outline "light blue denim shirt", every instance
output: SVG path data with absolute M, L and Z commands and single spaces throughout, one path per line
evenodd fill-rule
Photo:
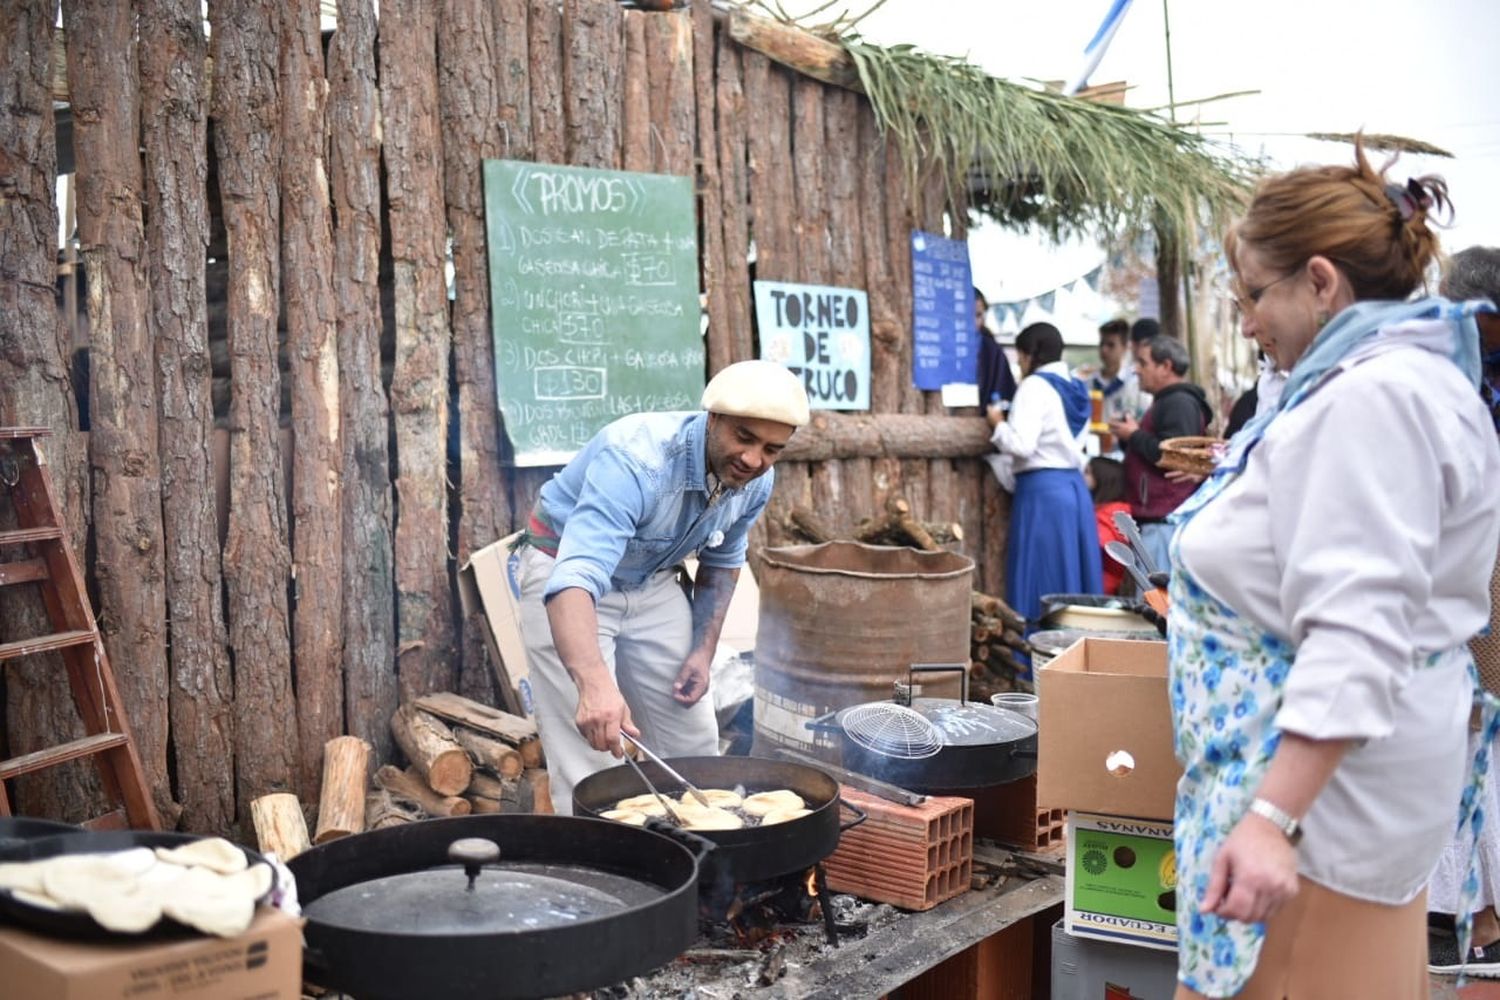
M 542 516 L 561 536 L 556 562 L 544 592 L 546 597 L 575 586 L 591 593 L 596 602 L 608 591 L 638 588 L 659 570 L 670 568 L 696 552 L 701 565 L 734 570 L 745 563 L 749 530 L 772 494 L 774 469 L 738 489 L 728 489 L 710 506 L 705 447 L 707 413 L 639 413 L 618 419 L 600 431 L 573 460 L 541 488 L 538 503 Z

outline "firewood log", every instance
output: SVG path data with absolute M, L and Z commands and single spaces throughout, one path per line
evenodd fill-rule
M 508 779 L 497 779 L 482 773 L 475 773 L 467 794 L 472 802 L 475 797 L 501 802 L 501 812 L 510 813 L 529 813 L 532 809 L 532 792 L 528 783 L 523 789 L 523 782 L 520 778 Z
M 365 792 L 367 786 L 371 747 L 365 740 L 352 736 L 339 736 L 325 743 L 320 803 L 314 844 L 319 844 L 364 830 L 366 813 Z
M 525 769 L 532 769 L 545 768 L 546 764 L 543 744 L 540 739 L 533 738 L 521 741 L 517 747 L 521 755 Z
M 975 590 L 971 596 L 972 607 L 984 614 L 999 617 L 1009 629 L 1019 632 L 1024 631 L 1027 621 L 999 598 Z
M 520 776 L 524 768 L 522 757 L 519 751 L 498 740 L 487 737 L 462 727 L 454 727 L 454 738 L 464 748 L 478 765 L 488 768 L 501 777 L 515 778 Z
M 454 740 L 452 730 L 437 718 L 408 703 L 400 706 L 391 719 L 392 734 L 413 765 L 420 771 L 427 785 L 440 795 L 449 796 L 463 792 L 468 786 L 473 770 L 468 753 Z
M 283 861 L 288 861 L 311 847 L 305 819 L 299 800 L 292 793 L 273 793 L 254 799 L 251 804 L 252 820 L 261 853 L 273 852 Z
M 422 814 L 419 810 L 401 805 L 403 800 L 395 798 L 388 792 L 383 789 L 378 789 L 366 795 L 366 808 L 365 825 L 368 830 L 377 830 L 404 824 L 422 819 Z
M 476 815 L 483 814 L 497 814 L 503 811 L 502 803 L 498 800 L 475 795 L 470 795 L 465 798 L 472 807 L 472 813 Z
M 550 778 L 548 772 L 543 768 L 526 769 L 524 777 L 531 787 L 533 795 L 533 811 L 538 814 L 545 815 L 551 815 L 555 813 L 550 792 Z
M 375 780 L 378 785 L 395 796 L 413 802 L 430 815 L 440 817 L 467 815 L 470 810 L 469 803 L 458 797 L 439 795 L 428 786 L 415 769 L 405 772 L 391 765 L 384 765 L 376 772 Z
M 833 540 L 838 536 L 822 517 L 805 507 L 798 506 L 792 508 L 786 516 L 784 524 L 788 531 L 801 537 L 812 543 L 821 543 Z

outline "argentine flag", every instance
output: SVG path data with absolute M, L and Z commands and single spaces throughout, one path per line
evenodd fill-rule
M 1110 8 L 1098 30 L 1086 47 L 1084 55 L 1084 62 L 1079 72 L 1063 90 L 1064 95 L 1072 96 L 1085 86 L 1090 76 L 1097 67 L 1131 4 L 1132 0 L 1112 0 Z

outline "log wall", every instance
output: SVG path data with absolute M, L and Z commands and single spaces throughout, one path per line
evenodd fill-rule
M 964 214 L 935 178 L 913 185 L 862 95 L 793 72 L 735 41 L 704 0 L 672 14 L 623 10 L 614 0 L 389 0 L 340 0 L 338 29 L 318 48 L 312 1 L 227 0 L 213 6 L 212 53 L 190 3 L 162 4 L 132 38 L 108 2 L 65 2 L 67 67 L 47 64 L 48 4 L 27 3 L 0 18 L 3 38 L 28 38 L 0 68 L 0 168 L 22 197 L 0 205 L 26 239 L 8 244 L 0 290 L 14 334 L 0 344 L 0 417 L 56 428 L 52 454 L 79 541 L 91 520 L 98 552 L 91 570 L 112 656 L 162 804 L 189 829 L 225 833 L 256 796 L 287 789 L 315 803 L 324 742 L 343 732 L 368 740 L 379 763 L 395 758 L 387 723 L 400 697 L 453 688 L 483 701 L 496 697 L 478 620 L 463 621 L 455 597 L 457 567 L 469 553 L 521 526 L 550 470 L 504 469 L 494 383 L 480 161 L 496 157 L 664 172 L 693 177 L 699 204 L 700 275 L 708 318 L 708 373 L 756 354 L 750 283 L 757 278 L 866 288 L 871 322 L 871 412 L 820 414 L 787 451 L 755 545 L 788 543 L 791 509 L 810 506 L 840 532 L 902 495 L 918 517 L 959 523 L 984 590 L 1001 592 L 1007 505 L 983 461 L 988 429 L 911 386 L 910 233 L 915 226 L 962 236 Z M 92 436 L 85 438 L 66 380 L 66 324 L 36 288 L 56 270 L 51 117 L 18 111 L 71 98 L 93 365 Z M 8 672 L 1 753 L 31 749 L 67 730 L 66 704 L 35 669 Z M 17 787 L 20 810 L 77 819 L 91 809 L 92 783 L 70 774 Z M 226 438 L 227 511 L 214 518 L 213 434 Z M 211 355 L 222 357 L 228 409 L 212 426 Z M 28 627 L 30 610 L 3 598 L 0 638 Z M 142 143 L 118 139 L 140 122 Z M 451 251 L 452 297 L 442 285 Z

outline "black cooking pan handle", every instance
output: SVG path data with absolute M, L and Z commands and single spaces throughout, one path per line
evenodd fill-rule
M 841 824 L 840 829 L 840 835 L 868 820 L 868 813 L 842 797 L 838 800 L 841 806 L 849 810 L 855 814 L 855 819 L 847 824 Z
M 689 850 L 700 864 L 715 848 L 714 843 L 703 837 L 658 818 L 647 819 L 646 828 L 672 839 Z
M 969 665 L 961 663 L 922 663 L 909 665 L 908 683 L 911 685 L 913 675 L 920 673 L 932 673 L 955 672 L 961 674 L 960 705 L 967 703 L 968 695 Z

